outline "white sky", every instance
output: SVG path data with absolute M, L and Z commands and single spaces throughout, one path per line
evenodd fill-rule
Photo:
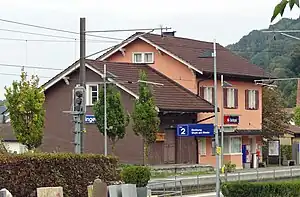
M 237 42 L 240 38 L 255 29 L 267 28 L 270 23 L 270 19 L 274 7 L 280 0 L 171 0 L 153 0 L 149 1 L 133 0 L 108 0 L 110 1 L 99 0 L 0 0 L 0 19 L 12 20 L 20 22 L 67 30 L 74 31 L 79 31 L 79 17 L 86 17 L 87 25 L 87 30 L 123 29 L 130 28 L 149 28 L 158 27 L 161 25 L 171 27 L 176 31 L 177 36 L 193 38 L 201 40 L 210 41 L 216 38 L 217 42 L 225 45 Z M 64 69 L 79 58 L 79 45 L 72 42 L 43 42 L 21 41 L 1 40 L 1 38 L 9 38 L 29 40 L 66 40 L 62 39 L 0 31 L 0 63 L 9 64 L 17 64 L 48 67 Z M 0 21 L 0 29 L 7 29 L 31 32 L 76 38 L 78 36 L 70 34 L 5 23 Z M 117 43 L 87 42 L 87 55 L 110 46 Z M 6 76 L 0 74 L 0 99 L 4 99 L 4 86 L 11 84 L 13 80 L 19 79 L 19 76 Z M 25 69 L 30 74 L 37 74 L 41 76 L 52 77 L 57 71 Z M 0 66 L 0 73 L 7 73 L 20 74 L 20 68 L 10 68 Z M 131 34 L 130 32 L 122 33 L 103 33 L 99 35 L 122 38 L 125 38 Z M 299 17 L 299 9 L 295 8 L 293 12 L 286 11 L 284 17 L 293 18 Z M 87 39 L 95 40 L 100 38 L 87 37 Z M 41 82 L 45 82 L 48 78 L 41 78 Z

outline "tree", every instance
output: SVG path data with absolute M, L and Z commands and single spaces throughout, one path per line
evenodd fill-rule
M 279 91 L 275 90 L 268 87 L 264 87 L 263 90 L 263 108 L 262 113 L 263 119 L 262 128 L 264 135 L 264 136 L 269 138 L 271 137 L 278 136 L 278 133 L 284 132 L 287 127 L 288 123 L 289 125 L 290 118 L 287 113 L 284 109 L 284 103 Z
M 144 164 L 148 164 L 149 149 L 149 145 L 155 142 L 156 138 L 156 134 L 159 129 L 160 121 L 159 117 L 158 116 L 158 110 L 157 112 L 151 89 L 147 83 L 139 83 L 139 97 L 136 101 L 134 106 L 134 110 L 132 114 L 133 124 L 133 129 L 136 135 L 140 136 L 143 138 L 144 148 Z M 143 81 L 147 81 L 147 76 L 145 72 L 144 71 L 140 71 L 140 80 Z
M 288 3 L 291 11 L 295 5 L 298 7 L 300 7 L 299 4 L 299 0 L 281 0 L 281 2 L 277 4 L 275 8 L 274 7 L 273 15 L 271 19 L 271 23 L 279 14 L 282 16 L 283 16 L 283 14 Z
M 126 129 L 129 123 L 129 117 L 128 113 L 125 113 L 121 101 L 121 95 L 114 85 L 108 85 L 107 88 L 107 98 L 106 96 L 107 102 L 107 135 L 109 139 L 111 142 L 112 154 L 115 155 L 115 146 L 118 140 L 123 139 L 125 135 Z M 99 131 L 104 135 L 104 90 L 105 89 L 101 88 L 98 101 L 95 104 L 93 108 L 94 114 L 96 119 L 96 123 Z
M 14 81 L 11 87 L 5 87 L 6 93 L 5 92 L 6 101 L 6 105 L 10 115 L 11 124 L 13 128 L 14 133 L 18 141 L 23 144 L 27 146 L 28 150 L 32 150 L 40 146 L 42 142 L 43 134 L 44 120 L 45 112 L 43 104 L 44 104 L 45 98 L 42 87 L 38 87 L 39 79 L 37 76 L 33 76 L 28 81 L 26 72 L 22 72 L 20 81 Z
M 300 108 L 298 105 L 294 110 L 293 118 L 296 125 L 299 126 L 300 126 Z

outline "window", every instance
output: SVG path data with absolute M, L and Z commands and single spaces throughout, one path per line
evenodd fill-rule
M 86 105 L 91 105 L 95 104 L 95 103 L 98 99 L 99 95 L 98 94 L 99 90 L 98 85 L 87 85 L 86 90 Z
M 224 107 L 227 108 L 236 108 L 234 109 L 238 108 L 238 90 L 236 89 L 231 88 L 228 88 L 224 89 Z
M 153 63 L 153 53 L 145 53 L 144 56 L 144 62 L 147 63 Z
M 242 140 L 241 137 L 235 137 L 227 136 L 229 137 L 224 137 L 224 142 L 223 153 L 226 154 L 233 154 L 240 153 L 242 152 L 241 148 L 242 144 Z M 215 138 L 212 138 L 212 155 L 215 155 Z M 221 146 L 221 138 L 219 138 L 219 146 Z
M 206 155 L 206 138 L 200 138 L 198 141 L 199 150 L 199 154 L 202 155 Z
M 241 150 L 242 142 L 241 137 L 231 137 L 231 153 L 239 153 L 243 152 Z
M 144 54 L 140 53 L 134 53 L 133 56 L 133 62 L 136 63 L 143 63 L 142 56 Z
M 211 87 L 205 87 L 204 90 L 204 99 L 211 103 L 213 103 L 213 88 Z
M 139 52 L 137 53 L 133 53 L 133 63 L 154 63 L 154 53 L 152 52 L 142 52 L 144 53 Z
M 246 101 L 245 103 L 246 109 L 258 109 L 259 99 L 259 92 L 256 90 L 246 90 L 246 94 L 245 95 Z

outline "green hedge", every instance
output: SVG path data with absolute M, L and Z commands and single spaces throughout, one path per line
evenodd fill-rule
M 106 157 L 102 155 L 84 154 L 80 155 L 74 154 L 57 154 L 52 153 L 46 154 L 41 153 L 41 154 L 6 155 L 0 155 L 0 188 L 6 188 L 11 192 L 14 197 L 36 197 L 36 188 L 41 187 L 49 187 L 62 186 L 63 188 L 65 197 L 78 197 L 87 196 L 87 186 L 93 182 L 97 177 L 107 182 L 119 180 L 119 176 L 116 170 L 118 163 L 117 158 L 111 157 Z
M 280 145 L 281 157 L 283 160 L 284 156 L 285 156 L 287 160 L 291 160 L 292 158 L 292 145 Z
M 150 179 L 151 175 L 150 168 L 145 166 L 126 166 L 128 167 L 124 167 L 121 172 L 121 179 L 127 184 L 136 184 L 137 187 L 143 187 L 147 186 L 148 182 Z
M 225 197 L 299 197 L 300 195 L 300 181 L 282 181 L 280 182 L 232 182 L 224 183 L 222 186 L 222 192 Z

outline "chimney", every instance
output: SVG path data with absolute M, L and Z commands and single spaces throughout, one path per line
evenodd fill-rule
M 162 36 L 170 36 L 174 37 L 176 32 L 177 31 L 171 31 L 169 32 L 162 32 Z
M 296 100 L 296 106 L 300 106 L 300 79 L 298 79 L 297 89 Z

